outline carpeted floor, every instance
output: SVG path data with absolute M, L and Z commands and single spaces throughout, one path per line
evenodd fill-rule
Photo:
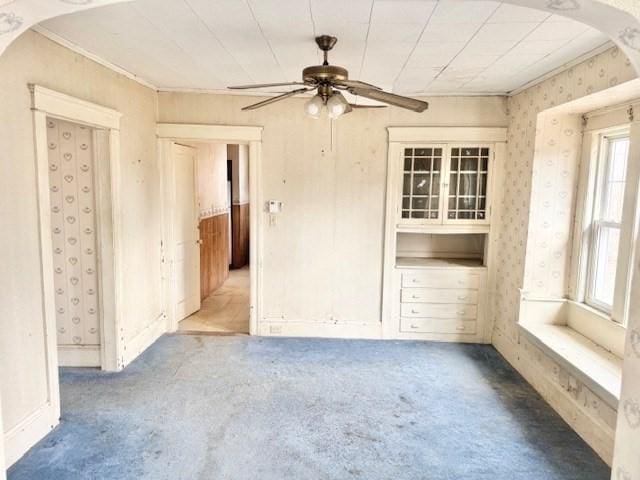
M 124 479 L 298 480 L 328 479 L 399 480 L 608 480 L 611 471 L 491 347 L 413 342 L 227 337 L 166 335 L 121 374 L 107 374 L 96 370 L 62 369 L 61 380 L 63 417 L 61 425 L 9 470 L 9 480 Z

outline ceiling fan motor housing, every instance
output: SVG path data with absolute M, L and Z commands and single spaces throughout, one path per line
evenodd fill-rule
M 348 80 L 348 71 L 344 68 L 332 65 L 319 65 L 317 66 L 312 66 L 304 68 L 302 78 L 305 83 L 319 84 L 326 83 L 330 83 L 338 81 Z

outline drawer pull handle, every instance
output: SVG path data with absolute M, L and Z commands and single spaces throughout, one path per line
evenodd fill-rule
M 461 310 L 457 312 L 458 314 L 458 315 L 462 316 L 466 314 L 466 310 Z
M 465 326 L 457 326 L 456 328 L 458 329 L 456 330 L 463 331 L 465 330 Z
M 420 328 L 416 325 L 412 324 L 411 323 L 410 328 L 415 329 L 416 329 Z
M 458 280 L 458 284 L 460 285 L 464 285 L 465 283 L 465 281 L 463 280 Z
M 411 312 L 413 314 L 417 314 L 420 312 L 414 309 L 412 309 Z
M 459 301 L 460 300 L 466 300 L 467 298 L 467 296 L 465 295 L 461 295 L 457 297 Z
M 413 278 L 412 281 L 414 283 L 419 283 L 419 280 L 417 278 Z
M 412 294 L 411 298 L 416 299 L 420 298 L 419 297 L 418 295 L 414 294 Z

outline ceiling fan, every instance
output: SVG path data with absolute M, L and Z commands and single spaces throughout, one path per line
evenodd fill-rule
M 227 88 L 234 89 L 249 89 L 273 87 L 305 85 L 304 87 L 293 90 L 280 95 L 242 108 L 242 110 L 254 110 L 299 94 L 317 90 L 317 94 L 305 104 L 305 111 L 310 117 L 318 118 L 322 109 L 325 105 L 331 118 L 336 118 L 357 108 L 384 108 L 386 105 L 356 105 L 348 102 L 340 91 L 346 91 L 353 95 L 360 96 L 416 112 L 422 112 L 428 108 L 428 103 L 423 101 L 387 92 L 373 85 L 360 81 L 349 79 L 348 72 L 345 68 L 328 64 L 328 52 L 336 45 L 337 37 L 323 35 L 315 38 L 317 45 L 324 53 L 324 61 L 322 65 L 312 66 L 303 69 L 302 76 L 302 82 L 294 82 L 233 86 Z

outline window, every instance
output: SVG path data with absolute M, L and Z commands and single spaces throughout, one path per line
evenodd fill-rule
M 592 196 L 592 212 L 588 230 L 589 238 L 587 243 L 588 253 L 588 262 L 586 276 L 585 303 L 610 315 L 615 321 L 624 322 L 624 314 L 616 318 L 614 311 L 625 311 L 625 306 L 613 309 L 619 297 L 626 304 L 626 291 L 620 296 L 615 295 L 617 289 L 627 290 L 628 281 L 627 275 L 618 275 L 619 263 L 628 262 L 631 255 L 631 242 L 623 242 L 623 236 L 627 230 L 623 228 L 623 212 L 630 140 L 628 130 L 599 136 L 600 146 L 596 165 L 593 171 L 595 177 L 592 184 L 595 190 Z M 629 270 L 623 268 L 622 273 Z

